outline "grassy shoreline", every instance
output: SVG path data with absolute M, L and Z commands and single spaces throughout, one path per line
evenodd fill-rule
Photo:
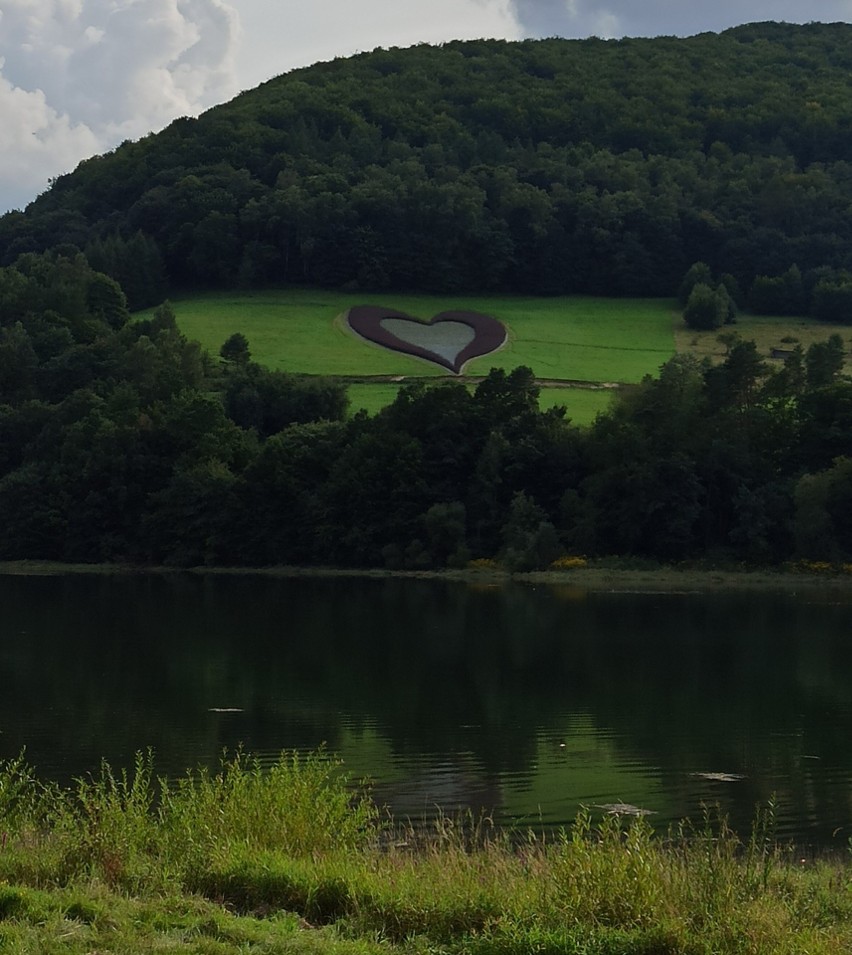
M 26 955 L 469 955 L 831 955 L 852 950 L 852 852 L 804 858 L 774 840 L 773 805 L 759 807 L 750 833 L 735 833 L 711 809 L 702 823 L 655 831 L 645 818 L 606 815 L 597 822 L 584 810 L 564 832 L 539 834 L 498 830 L 486 819 L 438 817 L 432 828 L 414 830 L 391 819 L 363 788 L 353 787 L 328 754 L 285 754 L 271 767 L 242 755 L 223 761 L 219 773 L 193 769 L 176 781 L 156 777 L 152 755 L 140 755 L 129 773 L 108 767 L 67 789 L 40 780 L 21 758 L 0 761 L 0 951 Z M 349 576 L 450 579 L 478 585 L 552 585 L 582 590 L 681 593 L 771 589 L 852 602 L 852 576 L 845 574 L 592 566 L 512 576 L 496 569 L 437 572 L 354 571 L 283 567 L 262 569 L 129 567 L 20 561 L 0 563 L 0 575 L 176 575 Z
M 750 836 L 741 838 L 710 813 L 698 828 L 680 826 L 657 835 L 645 820 L 608 816 L 596 824 L 583 810 L 568 829 L 549 837 L 509 838 L 484 820 L 439 818 L 431 832 L 417 833 L 388 821 L 364 790 L 353 790 L 326 753 L 304 757 L 285 753 L 268 769 L 246 755 L 223 761 L 218 774 L 198 770 L 173 783 L 154 776 L 151 756 L 138 756 L 133 772 L 116 774 L 106 765 L 68 791 L 38 781 L 22 759 L 0 762 L 0 950 L 22 954 L 169 953 L 274 955 L 278 953 L 421 955 L 750 955 L 830 955 L 852 950 L 852 867 L 849 858 L 802 860 L 774 844 L 772 805 L 759 810 Z
M 417 579 L 439 579 L 479 584 L 569 585 L 589 592 L 711 593 L 757 590 L 789 593 L 824 591 L 852 600 L 852 574 L 824 565 L 777 568 L 725 568 L 694 566 L 670 566 L 636 567 L 612 565 L 609 561 L 589 562 L 587 566 L 569 569 L 511 573 L 498 567 L 452 570 L 420 570 L 416 571 L 352 568 L 283 566 L 255 567 L 177 567 L 150 565 L 66 563 L 36 560 L 0 561 L 0 576 L 112 575 L 117 576 L 172 575 L 214 576 L 219 575 L 295 578 L 302 577 L 345 577 Z

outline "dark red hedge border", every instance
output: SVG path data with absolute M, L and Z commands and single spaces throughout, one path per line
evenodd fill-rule
M 458 375 L 465 363 L 472 359 L 495 351 L 506 342 L 507 334 L 505 326 L 492 316 L 472 311 L 452 310 L 439 313 L 425 323 L 399 310 L 379 306 L 361 305 L 350 309 L 347 315 L 347 322 L 353 331 L 366 340 L 398 352 L 413 355 L 440 365 Z M 453 362 L 424 347 L 404 341 L 382 327 L 381 321 L 388 318 L 396 318 L 428 325 L 435 325 L 441 322 L 451 321 L 466 324 L 474 330 L 474 338 L 458 355 Z

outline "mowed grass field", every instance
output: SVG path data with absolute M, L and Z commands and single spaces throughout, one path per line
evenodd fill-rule
M 600 299 L 585 297 L 542 298 L 348 293 L 290 289 L 281 291 L 210 293 L 172 300 L 181 331 L 202 343 L 215 356 L 228 336 L 239 331 L 249 340 L 253 359 L 270 368 L 297 373 L 339 376 L 446 376 L 446 371 L 430 362 L 396 353 L 364 341 L 346 329 L 340 317 L 351 306 L 366 304 L 394 307 L 426 321 L 440 311 L 455 309 L 475 310 L 493 315 L 506 325 L 510 339 L 500 351 L 470 361 L 463 370 L 470 375 L 485 375 L 492 366 L 509 370 L 520 365 L 530 366 L 539 378 L 601 382 L 637 382 L 645 373 L 654 372 L 674 353 L 671 299 Z
M 585 388 L 567 388 L 543 387 L 539 399 L 539 407 L 543 410 L 559 406 L 566 408 L 566 417 L 578 425 L 587 425 L 592 423 L 599 413 L 607 409 L 615 394 L 616 390 L 593 390 Z M 374 414 L 393 401 L 402 385 L 389 383 L 353 383 L 348 386 L 351 411 L 366 410 L 370 415 Z
M 443 368 L 424 360 L 394 352 L 359 338 L 346 327 L 342 315 L 355 304 L 391 307 L 426 321 L 443 310 L 471 310 L 487 313 L 504 322 L 509 338 L 501 350 L 467 362 L 464 375 L 485 375 L 493 366 L 507 371 L 525 364 L 543 381 L 540 402 L 542 409 L 563 404 L 574 423 L 587 424 L 610 405 L 614 391 L 575 387 L 548 387 L 547 381 L 629 384 L 657 371 L 675 352 L 688 353 L 717 362 L 725 359 L 726 347 L 717 340 L 718 332 L 696 332 L 685 327 L 674 299 L 610 299 L 581 296 L 543 297 L 355 293 L 307 289 L 211 292 L 177 298 L 172 301 L 181 330 L 215 356 L 229 335 L 239 331 L 249 340 L 252 358 L 267 367 L 287 372 L 357 379 L 394 378 L 398 381 L 353 381 L 349 386 L 352 412 L 362 408 L 372 414 L 391 402 L 406 378 L 453 378 Z M 760 353 L 768 359 L 773 348 L 789 348 L 798 341 L 804 347 L 840 332 L 847 350 L 846 373 L 852 372 L 852 333 L 846 328 L 805 319 L 745 315 L 739 317 L 736 325 L 724 329 L 756 342 Z
M 243 292 L 211 292 L 172 300 L 181 330 L 216 356 L 227 337 L 238 331 L 248 338 L 253 359 L 267 367 L 293 373 L 343 377 L 452 378 L 445 370 L 430 362 L 388 350 L 362 340 L 347 328 L 341 317 L 351 306 L 368 304 L 392 307 L 424 321 L 445 310 L 472 310 L 490 314 L 505 323 L 509 338 L 501 350 L 466 363 L 464 375 L 485 375 L 493 366 L 508 371 L 522 364 L 532 368 L 538 378 L 570 382 L 632 383 L 657 370 L 674 352 L 673 301 L 665 299 L 604 299 L 579 296 L 552 298 L 505 296 L 446 296 L 352 293 L 318 290 L 290 289 Z M 614 391 L 583 388 L 549 387 L 542 386 L 540 407 L 566 406 L 568 415 L 576 424 L 587 424 L 610 405 Z M 400 382 L 352 382 L 349 387 L 352 411 L 363 408 L 372 414 L 393 400 Z

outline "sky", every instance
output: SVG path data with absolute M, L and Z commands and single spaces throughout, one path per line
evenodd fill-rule
M 709 4 L 701 0 L 429 0 L 212 0 L 0 0 L 0 213 L 24 206 L 47 188 L 52 178 L 72 170 L 81 160 L 164 127 L 175 117 L 196 114 L 295 67 L 382 47 L 482 37 L 520 38 L 558 36 L 573 38 L 672 35 L 689 35 L 758 20 L 852 22 L 852 0 L 718 0 Z

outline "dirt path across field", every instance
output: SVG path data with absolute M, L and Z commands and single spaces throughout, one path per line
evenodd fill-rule
M 476 385 L 485 380 L 485 376 L 463 375 L 455 375 L 443 377 L 427 376 L 365 375 L 343 375 L 335 376 L 336 380 L 349 384 L 381 384 L 385 383 L 398 384 L 412 384 L 416 383 L 433 384 L 444 382 L 458 382 L 468 385 Z M 625 386 L 617 382 L 604 382 L 580 380 L 562 379 L 537 378 L 533 381 L 538 387 L 549 388 L 555 388 L 597 390 L 617 390 Z

